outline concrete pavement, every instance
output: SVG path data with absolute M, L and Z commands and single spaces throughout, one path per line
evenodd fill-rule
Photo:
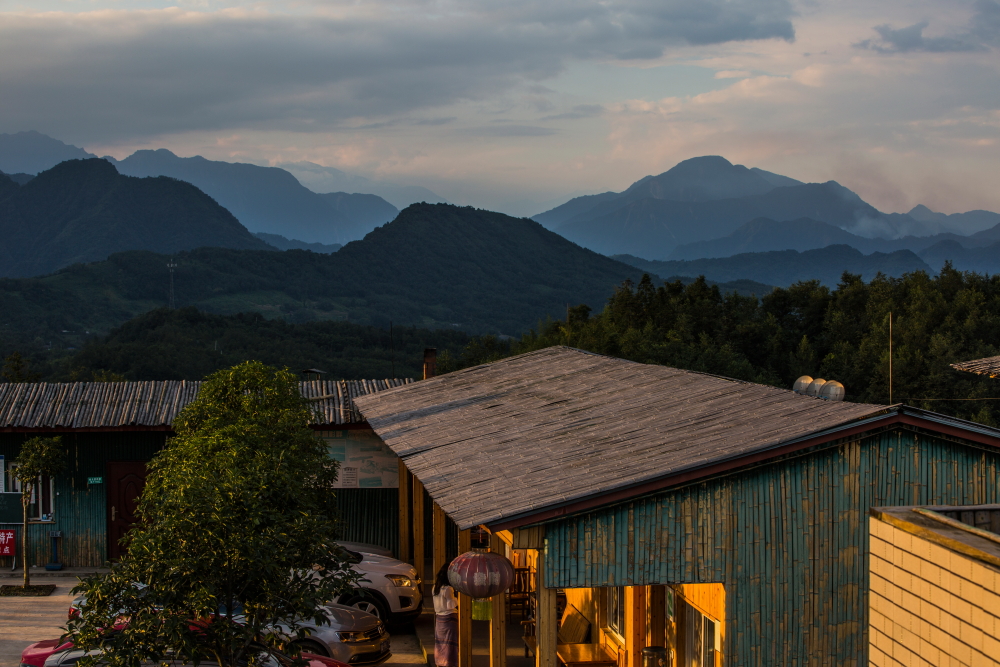
M 59 637 L 66 622 L 68 610 L 73 597 L 70 591 L 79 582 L 75 576 L 47 576 L 36 581 L 32 572 L 32 583 L 45 584 L 55 584 L 58 588 L 48 597 L 0 597 L 0 667 L 18 667 L 21 652 L 26 646 L 37 641 Z M 22 576 L 19 572 L 12 576 L 5 574 L 0 577 L 0 585 L 18 585 L 22 583 Z

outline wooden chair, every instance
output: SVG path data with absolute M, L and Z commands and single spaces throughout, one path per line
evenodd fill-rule
M 590 642 L 590 636 L 591 624 L 574 605 L 566 605 L 565 610 L 561 617 L 557 639 L 557 644 L 585 644 Z M 525 657 L 535 653 L 537 642 L 535 632 L 536 622 L 534 617 L 521 621 L 523 629 L 523 639 L 525 646 Z
M 532 573 L 530 568 L 526 567 L 515 568 L 514 580 L 508 591 L 508 609 L 511 616 L 517 607 L 520 611 L 522 620 L 532 616 L 532 604 L 533 600 L 532 589 Z

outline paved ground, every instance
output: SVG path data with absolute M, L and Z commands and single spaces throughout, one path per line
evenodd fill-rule
M 21 650 L 35 641 L 56 638 L 62 633 L 61 627 L 66 623 L 68 609 L 73 596 L 69 592 L 78 582 L 75 576 L 49 576 L 36 578 L 32 575 L 32 584 L 54 584 L 58 587 L 49 597 L 0 597 L 0 667 L 18 667 Z M 19 575 L 11 576 L 5 573 L 0 578 L 0 584 L 11 585 L 18 585 L 23 582 Z

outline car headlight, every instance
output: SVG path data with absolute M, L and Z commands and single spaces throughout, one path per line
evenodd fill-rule
M 394 585 L 398 587 L 414 587 L 414 582 L 409 577 L 404 575 L 399 575 L 388 574 L 384 575 L 387 579 L 393 582 Z
M 360 642 L 366 640 L 366 632 L 344 631 L 337 631 L 337 635 L 342 642 Z

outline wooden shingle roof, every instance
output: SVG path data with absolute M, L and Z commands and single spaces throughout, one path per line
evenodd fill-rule
M 196 397 L 201 385 L 200 381 L 143 381 L 135 382 L 15 383 L 0 383 L 0 428 L 84 428 L 169 427 L 180 410 Z M 320 380 L 300 382 L 300 389 L 320 414 L 315 424 L 342 425 L 364 421 L 353 402 L 356 397 L 404 385 L 412 380 L 392 379 L 385 380 L 330 381 Z
M 827 401 L 777 388 L 661 366 L 637 363 L 563 347 L 553 347 L 357 399 L 357 404 L 373 429 L 401 458 L 445 512 L 464 529 L 479 524 L 494 524 L 651 480 L 776 447 L 782 443 L 885 411 L 885 406 Z
M 975 373 L 988 376 L 994 378 L 1000 377 L 1000 356 L 985 358 L 952 364 L 950 366 L 958 370 Z

